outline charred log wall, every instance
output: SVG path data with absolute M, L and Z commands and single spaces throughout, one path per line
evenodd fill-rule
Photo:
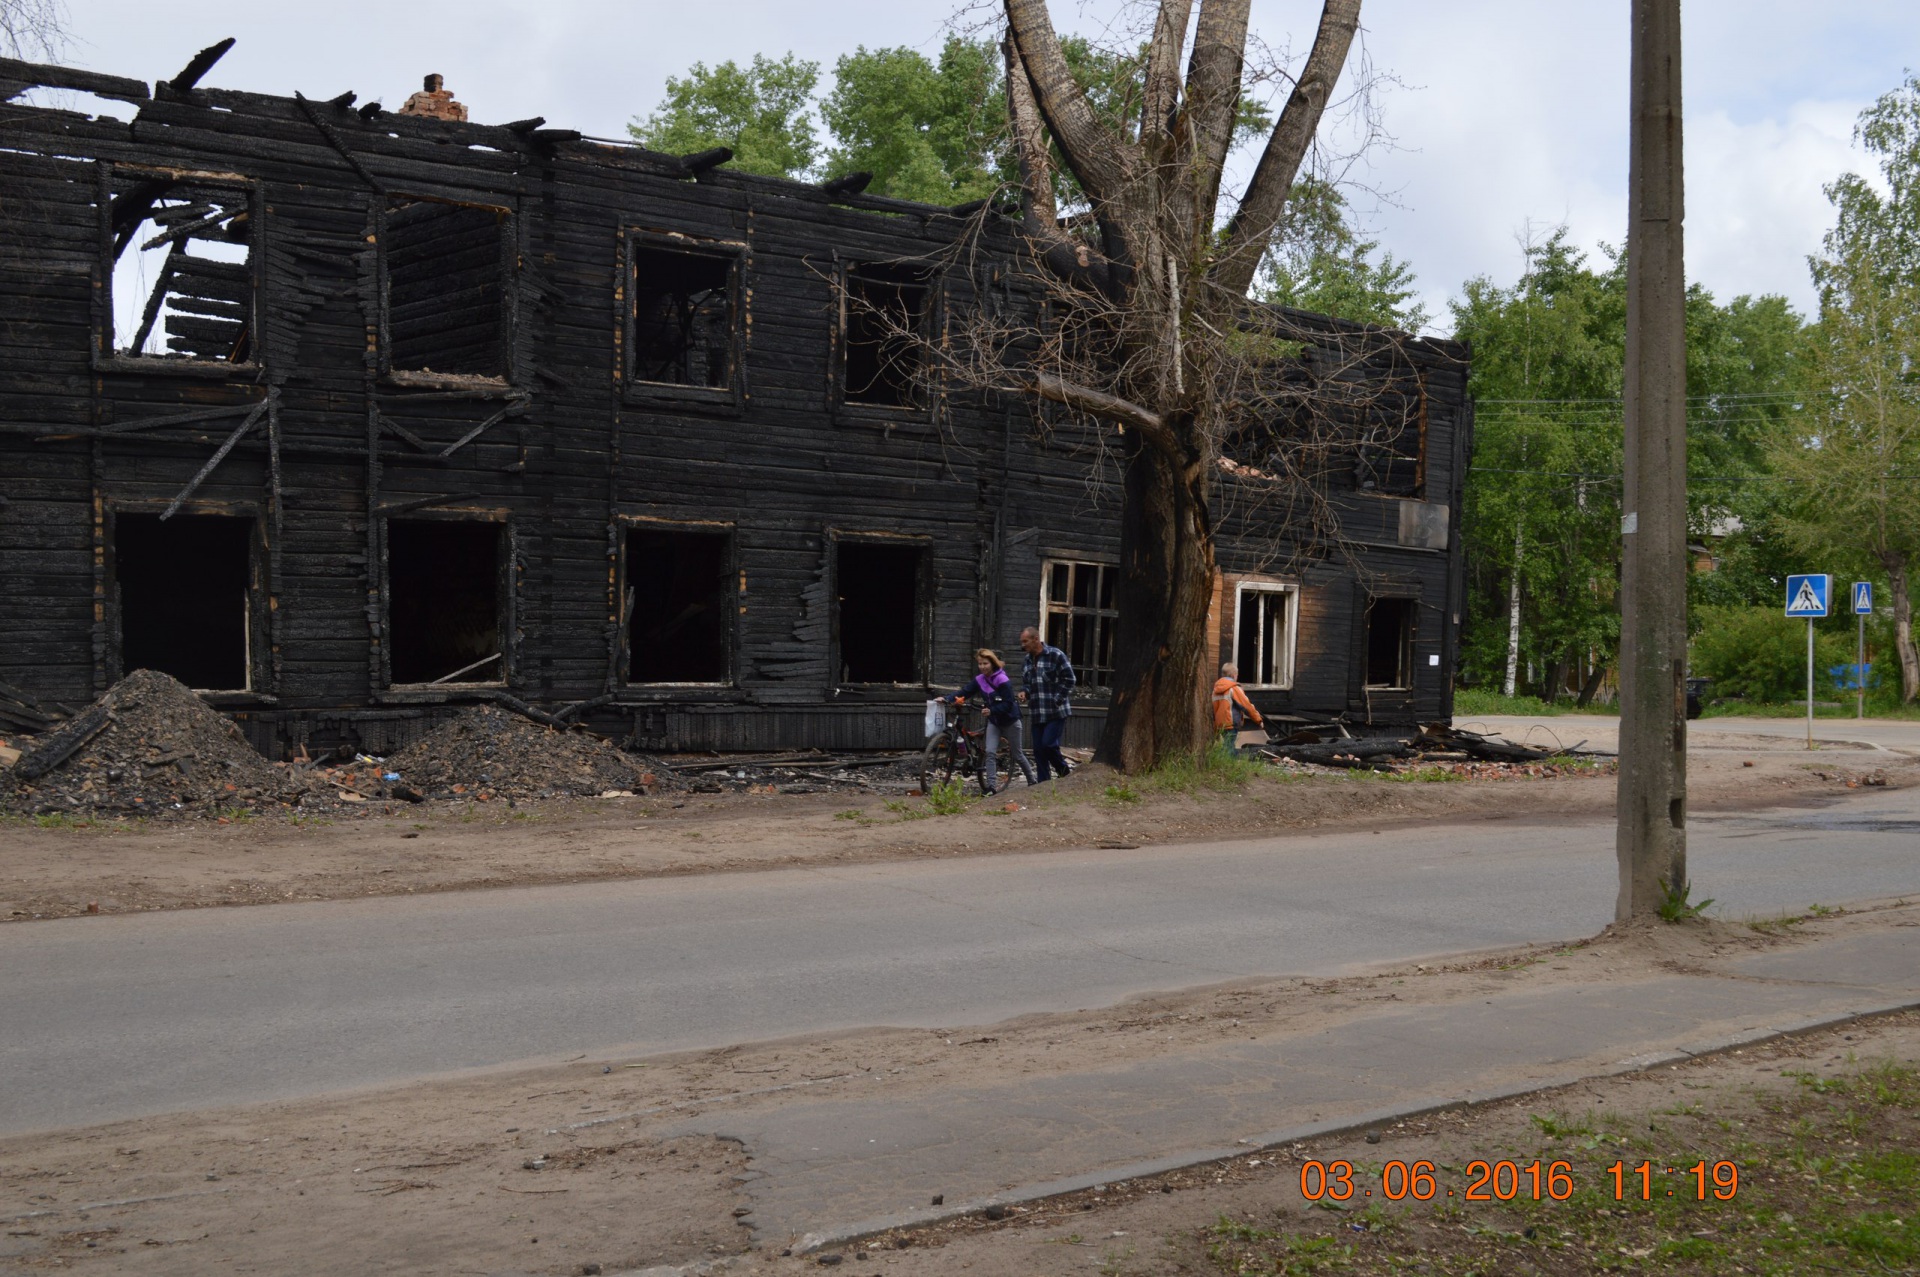
M 245 521 L 245 681 L 210 693 L 268 750 L 339 741 L 391 750 L 462 702 L 507 696 L 550 710 L 579 703 L 594 724 L 652 748 L 878 747 L 917 744 L 920 699 L 959 682 L 979 644 L 1007 649 L 1045 610 L 1049 562 L 1114 563 L 1118 490 L 1095 453 L 1040 425 L 1025 405 L 956 394 L 903 404 L 849 401 L 838 389 L 840 289 L 860 264 L 935 261 L 963 229 L 943 211 L 711 169 L 692 177 L 671 157 L 544 132 L 355 112 L 347 104 L 95 78 L 117 92 L 119 117 L 0 103 L 0 679 L 69 705 L 90 699 L 128 671 L 122 542 L 164 515 Z M 1291 686 L 1255 693 L 1269 709 L 1407 720 L 1448 711 L 1459 574 L 1457 528 L 1408 523 L 1408 500 L 1458 513 L 1467 425 L 1463 351 L 1443 342 L 1395 346 L 1423 401 L 1415 482 L 1385 463 L 1391 493 L 1347 485 L 1353 554 L 1322 554 L 1286 578 L 1299 592 Z M 395 677 L 393 623 L 435 605 L 414 588 L 397 613 L 393 555 L 449 538 L 390 532 L 395 524 L 470 524 L 460 544 L 492 546 L 494 578 L 468 580 L 445 608 L 463 633 L 436 650 L 472 666 L 436 674 L 410 657 Z M 876 588 L 838 575 L 874 569 L 909 603 L 912 678 L 902 684 L 846 683 L 849 625 L 838 601 Z M 656 637 L 716 618 L 632 615 L 639 597 L 724 609 L 725 674 L 666 684 L 630 682 L 635 626 Z M 1221 653 L 1233 654 L 1235 582 L 1262 582 L 1287 534 L 1244 492 L 1222 530 Z M 1366 600 L 1385 591 L 1419 599 L 1410 686 L 1388 692 L 1363 685 Z M 683 543 L 635 531 L 703 533 L 702 563 L 725 562 L 725 589 L 661 593 L 659 563 L 629 563 L 631 549 Z M 0 94 L 76 73 L 0 63 Z M 931 283 L 926 323 L 967 301 L 964 279 Z M 699 260 L 664 286 L 661 254 L 683 250 Z M 1365 340 L 1364 331 L 1317 319 L 1331 341 Z M 1098 696 L 1087 699 L 1074 739 L 1093 730 Z M 139 274 L 128 257 L 177 259 Z M 842 545 L 897 547 L 897 552 L 840 554 Z M 154 331 L 129 350 L 149 308 Z

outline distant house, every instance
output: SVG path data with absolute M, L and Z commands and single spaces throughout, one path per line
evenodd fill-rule
M 55 701 L 83 702 L 139 666 L 172 672 L 231 714 L 265 751 L 343 743 L 377 752 L 397 747 L 462 703 L 498 699 L 564 714 L 644 747 L 680 749 L 916 746 L 924 696 L 958 683 L 977 644 L 1012 649 L 1020 626 L 1036 623 L 1075 660 L 1085 691 L 1073 739 L 1093 740 L 1109 676 L 1118 537 L 1110 462 L 1020 400 L 925 390 L 910 349 L 876 313 L 933 334 L 979 285 L 933 269 L 964 226 L 949 210 L 729 171 L 715 156 L 674 157 L 542 126 L 473 124 L 436 82 L 413 113 L 201 87 L 207 57 L 170 83 L 0 61 L 0 468 L 0 678 Z M 1470 420 L 1463 347 L 1304 315 L 1303 371 L 1361 360 L 1393 391 L 1386 429 L 1335 478 L 1351 555 L 1311 546 L 1294 574 L 1271 569 L 1290 529 L 1261 504 L 1257 479 L 1224 463 L 1216 640 L 1264 711 L 1397 723 L 1449 714 L 1462 581 L 1458 518 Z M 97 115 L 14 101 L 37 85 L 96 97 Z M 1000 230 L 988 247 L 1010 259 L 1020 244 Z

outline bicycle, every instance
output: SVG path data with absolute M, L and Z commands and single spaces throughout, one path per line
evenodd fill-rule
M 934 785 L 949 782 L 957 771 L 964 778 L 977 778 L 985 793 L 985 780 L 983 769 L 985 728 L 983 707 L 981 727 L 968 730 L 964 721 L 966 698 L 960 698 L 953 704 L 946 728 L 929 740 L 923 752 L 920 774 L 921 793 L 931 794 Z M 1009 745 L 1002 740 L 996 759 L 996 771 L 1001 776 L 1010 777 L 1011 759 Z

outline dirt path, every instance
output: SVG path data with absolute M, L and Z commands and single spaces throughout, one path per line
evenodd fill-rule
M 820 1094 L 894 1099 L 1142 1060 L 1226 1040 L 1315 1031 L 1363 1015 L 1383 1002 L 1450 1003 L 1519 987 L 1545 991 L 1624 979 L 1862 929 L 1916 925 L 1915 910 L 1894 908 L 1792 922 L 1691 925 L 1335 980 L 1253 982 L 1131 1001 L 1111 1008 L 936 1030 L 877 1030 L 646 1059 L 585 1058 L 535 1070 L 495 1071 L 368 1093 L 166 1116 L 0 1141 L 0 1271 L 194 1273 L 241 1271 L 321 1277 L 374 1272 L 616 1273 L 650 1264 L 726 1260 L 729 1272 L 816 1272 L 819 1258 L 779 1257 L 779 1243 L 748 1253 L 750 1150 L 706 1137 L 661 1138 L 660 1130 L 704 1113 L 736 1114 Z M 1718 1085 L 1764 1079 L 1844 1051 L 1916 1057 L 1920 1017 L 1909 1017 L 1843 1048 L 1839 1036 L 1791 1039 L 1726 1057 L 1466 1114 L 1444 1114 L 1394 1127 L 1381 1151 L 1353 1139 L 1191 1170 L 1019 1209 L 997 1223 L 975 1217 L 845 1248 L 846 1273 L 1007 1275 L 1076 1270 L 1140 1273 L 1208 1270 L 1206 1229 L 1223 1214 L 1308 1237 L 1338 1236 L 1352 1215 L 1302 1215 L 1297 1188 L 1300 1158 L 1427 1157 L 1456 1171 L 1469 1157 L 1512 1156 L 1535 1113 L 1556 1113 L 1571 1128 L 1583 1112 L 1685 1100 L 1714 1113 Z M 1726 1156 L 1710 1122 L 1680 1128 L 1705 1153 Z M 1513 1230 L 1509 1216 L 1456 1214 L 1443 1229 L 1481 1222 Z
M 390 805 L 355 819 L 299 824 L 264 819 L 216 824 L 110 821 L 82 824 L 14 818 L 0 824 L 0 921 L 20 922 L 78 914 L 278 902 L 900 859 L 1297 833 L 1327 827 L 1484 819 L 1561 819 L 1604 816 L 1613 810 L 1614 784 L 1602 771 L 1421 782 L 1359 774 L 1268 775 L 1240 789 L 1125 783 L 1105 768 L 1086 767 L 1065 783 L 1010 791 L 1001 801 L 974 801 L 959 815 L 932 817 L 926 799 L 751 792 L 503 804 Z M 1862 752 L 1828 755 L 1816 762 L 1758 752 L 1695 760 L 1690 780 L 1689 807 L 1702 811 L 1833 800 L 1869 783 L 1920 784 L 1920 760 Z

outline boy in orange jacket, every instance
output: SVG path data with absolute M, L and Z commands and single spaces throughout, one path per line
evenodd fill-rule
M 1264 720 L 1238 683 L 1238 668 L 1233 662 L 1221 665 L 1221 676 L 1214 685 L 1212 695 L 1214 725 L 1222 740 L 1231 747 L 1236 745 L 1236 735 L 1249 716 L 1255 725 L 1264 726 Z

